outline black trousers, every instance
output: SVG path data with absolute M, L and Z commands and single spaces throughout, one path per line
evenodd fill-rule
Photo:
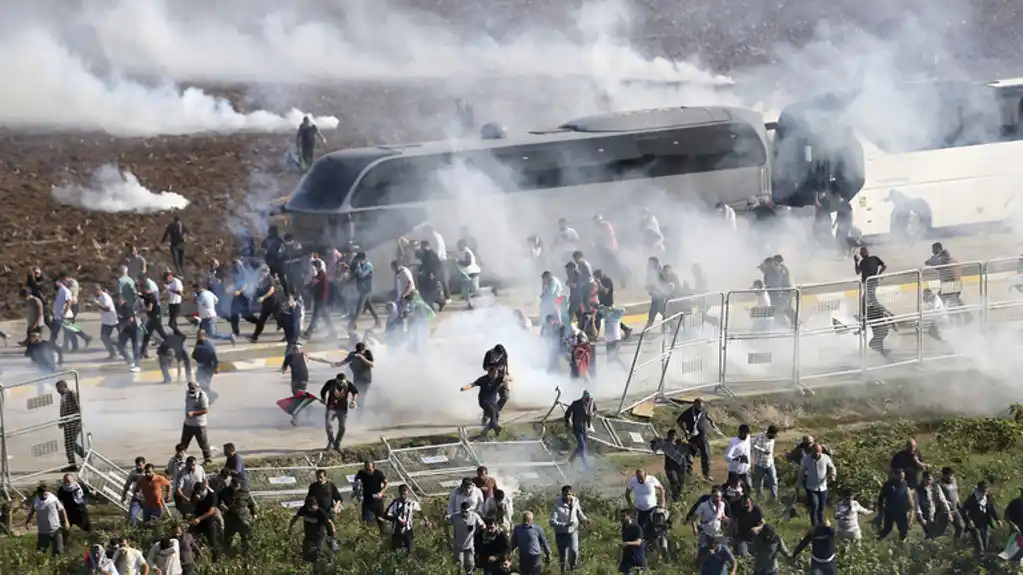
M 685 487 L 685 469 L 677 466 L 673 467 L 669 467 L 665 466 L 665 474 L 669 483 L 670 490 L 672 499 L 675 501 L 680 501 Z
M 254 318 L 255 328 L 252 337 L 253 340 L 257 339 L 262 334 L 269 319 L 275 316 L 277 308 L 274 302 L 266 303 L 266 302 L 261 306 L 259 316 Z
M 117 354 L 117 349 L 112 338 L 112 335 L 117 328 L 117 325 L 102 325 L 101 328 L 100 338 L 106 350 L 111 357 L 115 357 Z
M 182 334 L 177 324 L 181 311 L 181 304 L 168 304 L 168 327 L 176 334 Z
M 68 463 L 71 467 L 77 465 L 75 457 L 76 454 L 84 458 L 84 452 L 78 441 L 81 431 L 81 424 L 78 420 L 73 422 L 65 423 L 63 429 L 63 435 L 65 452 Z
M 396 532 L 392 533 L 391 540 L 391 546 L 392 550 L 404 549 L 408 552 L 411 553 L 413 549 L 414 539 L 414 531 L 410 529 L 400 533 Z
M 201 450 L 205 460 L 212 460 L 208 439 L 206 426 L 196 426 L 184 424 L 182 428 L 181 438 L 179 443 L 187 450 L 191 443 L 193 438 L 197 441 Z
M 700 458 L 701 473 L 706 477 L 710 476 L 710 464 L 709 445 L 705 434 L 701 434 L 689 440 L 690 450 L 691 454 Z
M 214 518 L 208 518 L 195 525 L 191 525 L 188 530 L 195 538 L 204 537 L 206 540 L 214 562 L 218 561 L 220 556 L 220 550 L 223 533 L 223 527 L 220 521 Z
M 161 320 L 161 309 L 155 308 L 152 314 L 147 317 L 147 321 L 144 327 L 145 331 L 143 336 L 140 354 L 142 356 L 148 356 L 148 349 L 153 333 L 159 335 L 162 340 L 167 338 L 166 332 L 163 328 Z
M 185 247 L 183 243 L 178 244 L 170 244 L 170 253 L 172 260 L 172 264 L 177 272 L 180 273 L 183 271 L 184 267 Z
M 878 540 L 885 539 L 892 531 L 894 526 L 898 530 L 900 540 L 905 540 L 909 531 L 909 516 L 906 511 L 892 513 L 884 512 L 882 529 L 878 534 Z

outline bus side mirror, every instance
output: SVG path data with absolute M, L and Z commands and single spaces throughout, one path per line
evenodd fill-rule
M 813 160 L 813 150 L 811 145 L 805 145 L 804 148 L 804 161 L 807 163 L 811 163 Z

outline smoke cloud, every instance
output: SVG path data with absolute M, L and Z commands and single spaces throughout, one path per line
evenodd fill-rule
M 118 136 L 178 135 L 204 132 L 291 131 L 298 125 L 305 113 L 295 109 L 281 115 L 266 111 L 239 112 L 228 100 L 212 96 L 197 88 L 182 88 L 168 81 L 151 85 L 112 72 L 104 75 L 94 72 L 88 64 L 64 45 L 52 33 L 40 28 L 30 27 L 24 31 L 6 36 L 0 42 L 0 74 L 11 80 L 0 96 L 0 125 L 16 128 L 50 128 L 99 130 Z M 338 120 L 332 116 L 314 119 L 322 129 L 337 128 Z
M 53 188 L 52 195 L 59 203 L 87 210 L 114 213 L 151 213 L 183 209 L 189 204 L 189 200 L 177 193 L 166 191 L 154 192 L 141 184 L 136 176 L 128 171 L 123 171 L 113 164 L 105 164 L 95 171 L 88 185 L 72 184 Z
M 543 76 L 585 76 L 629 78 L 634 80 L 728 82 L 727 77 L 706 72 L 692 63 L 660 57 L 645 58 L 628 43 L 632 13 L 624 3 L 607 1 L 584 4 L 565 33 L 558 24 L 521 30 L 511 27 L 500 41 L 480 29 L 458 28 L 436 14 L 384 2 L 366 1 L 346 2 L 341 15 L 331 19 L 304 14 L 296 7 L 275 6 L 264 12 L 254 9 L 252 18 L 241 17 L 232 5 L 221 6 L 201 19 L 188 18 L 189 11 L 161 0 L 117 1 L 100 10 L 91 10 L 84 16 L 102 58 L 128 71 L 145 74 L 158 73 L 180 80 L 207 82 L 270 83 L 316 83 L 349 80 L 388 80 L 421 78 Z

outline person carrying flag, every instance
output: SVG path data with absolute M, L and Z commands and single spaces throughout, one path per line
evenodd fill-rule
M 309 370 L 307 361 L 313 361 L 330 365 L 336 367 L 332 362 L 312 356 L 305 352 L 301 343 L 295 343 L 285 357 L 281 369 L 282 374 L 286 373 L 290 367 L 291 373 L 291 391 L 292 395 L 277 402 L 280 407 L 291 416 L 291 425 L 298 426 L 298 415 L 310 405 L 319 400 L 315 395 L 306 391 L 309 379 Z

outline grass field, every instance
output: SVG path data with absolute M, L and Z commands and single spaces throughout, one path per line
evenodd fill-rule
M 802 434 L 812 433 L 833 450 L 839 477 L 831 492 L 846 486 L 861 495 L 860 502 L 871 508 L 892 454 L 910 437 L 916 437 L 924 454 L 933 467 L 951 465 L 957 469 L 963 499 L 977 480 L 986 479 L 992 484 L 999 513 L 1023 484 L 1023 413 L 1017 407 L 989 417 L 959 417 L 927 402 L 927 391 L 913 386 L 886 386 L 812 396 L 770 396 L 712 403 L 712 413 L 728 434 L 742 421 L 758 429 L 774 422 L 785 430 L 778 440 L 778 453 L 788 450 Z M 268 504 L 258 519 L 251 554 L 234 555 L 216 564 L 201 563 L 199 574 L 257 573 L 270 575 L 304 573 L 441 575 L 457 572 L 442 529 L 445 501 L 427 500 L 416 522 L 416 551 L 409 557 L 388 551 L 374 528 L 359 524 L 354 507 L 347 504 L 338 519 L 340 550 L 314 569 L 299 562 L 300 531 L 285 533 L 291 511 Z M 569 470 L 571 480 L 592 522 L 581 530 L 582 563 L 577 575 L 592 575 L 616 573 L 619 548 L 618 510 L 622 507 L 625 481 L 641 465 L 657 476 L 661 471 L 661 458 L 638 454 L 604 453 L 591 473 Z M 1021 572 L 994 556 L 976 562 L 966 545 L 954 550 L 949 537 L 925 542 L 918 526 L 913 527 L 909 541 L 900 545 L 894 536 L 883 542 L 875 542 L 864 518 L 864 545 L 841 553 L 838 572 L 844 575 L 877 575 L 1006 574 Z M 78 573 L 84 544 L 126 532 L 145 552 L 158 535 L 149 529 L 129 531 L 119 511 L 98 501 L 91 509 L 101 530 L 91 535 L 73 531 L 68 555 L 55 560 L 34 553 L 32 535 L 0 539 L 0 572 L 24 575 L 54 575 Z M 691 481 L 682 503 L 670 505 L 675 521 L 672 537 L 680 555 L 675 563 L 651 559 L 651 574 L 697 573 L 693 562 L 697 544 L 688 526 L 680 525 L 687 508 L 709 486 L 699 480 Z M 762 509 L 792 549 L 808 527 L 805 511 L 792 521 L 782 520 L 783 505 L 762 501 Z M 546 521 L 555 493 L 530 493 L 528 489 L 515 498 L 515 514 L 531 509 L 553 539 Z M 364 446 L 334 457 L 329 463 L 350 462 L 382 455 L 377 446 Z M 722 479 L 725 475 L 721 441 L 714 443 L 713 475 Z M 656 411 L 653 422 L 662 429 L 675 417 L 671 407 Z M 806 552 L 800 562 L 782 569 L 785 574 L 806 573 Z M 1000 550 L 1009 533 L 1004 526 L 992 535 L 993 546 Z M 550 437 L 551 446 L 567 450 L 568 442 L 557 432 Z M 793 476 L 794 469 L 780 465 L 782 480 Z M 738 573 L 752 573 L 748 565 L 741 563 Z M 24 522 L 24 512 L 15 517 L 15 524 Z M 791 488 L 782 490 L 784 499 L 791 497 Z M 265 463 L 294 464 L 293 459 Z M 444 441 L 451 437 L 440 437 L 425 441 Z M 545 572 L 557 573 L 554 564 Z M 518 433 L 533 432 L 521 426 Z M 161 534 L 166 525 L 156 526 Z

